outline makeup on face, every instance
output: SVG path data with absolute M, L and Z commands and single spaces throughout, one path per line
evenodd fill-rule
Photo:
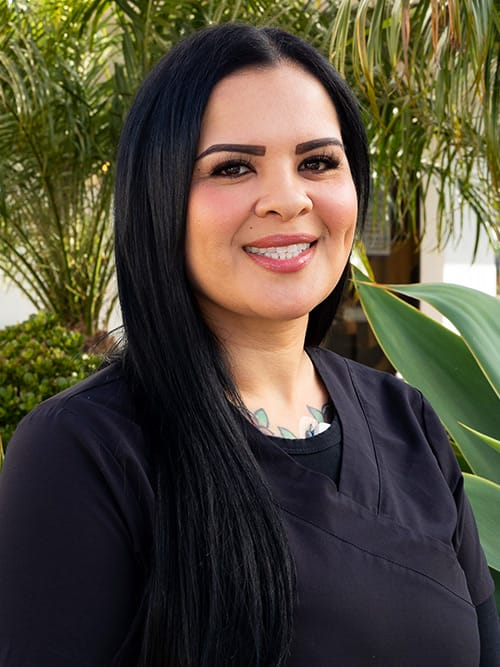
M 187 218 L 186 261 L 189 276 L 199 302 L 210 319 L 231 327 L 238 318 L 285 320 L 304 317 L 331 292 L 343 271 L 351 249 L 357 215 L 357 198 L 342 140 L 341 130 L 335 109 L 325 89 L 313 76 L 297 67 L 288 64 L 264 69 L 250 69 L 235 73 L 220 81 L 212 92 L 203 119 L 197 156 L 194 167 Z

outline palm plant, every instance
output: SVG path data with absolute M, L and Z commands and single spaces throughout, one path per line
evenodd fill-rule
M 422 234 L 424 226 L 418 229 L 419 203 L 432 183 L 439 194 L 439 205 L 436 215 L 440 240 L 446 241 L 456 223 L 460 225 L 466 204 L 476 213 L 478 225 L 484 228 L 493 242 L 499 243 L 500 151 L 498 129 L 499 94 L 500 10 L 493 0 L 430 0 L 426 2 L 407 0 L 361 0 L 355 3 L 350 0 L 339 0 L 332 27 L 329 53 L 333 62 L 354 84 L 365 107 L 373 164 L 374 190 L 381 195 L 376 200 L 375 221 L 380 224 L 384 219 Z
M 36 307 L 55 311 L 65 324 L 92 333 L 100 322 L 104 327 L 115 298 L 109 289 L 113 272 L 110 220 L 115 144 L 123 116 L 137 86 L 156 59 L 181 37 L 202 26 L 229 20 L 278 25 L 304 37 L 328 54 L 353 86 L 362 104 L 371 146 L 374 188 L 373 225 L 391 225 L 393 233 L 422 234 L 419 203 L 432 182 L 440 195 L 436 216 L 442 241 L 447 239 L 468 203 L 493 241 L 500 242 L 498 220 L 500 159 L 498 121 L 499 40 L 500 10 L 493 0 L 376 0 L 333 0 L 325 4 L 314 0 L 117 0 L 33 0 L 28 4 L 0 1 L 0 270 L 26 293 Z
M 56 312 L 63 324 L 93 334 L 100 321 L 105 324 L 113 303 L 113 297 L 106 303 L 107 291 L 113 275 L 112 243 L 110 224 L 114 147 L 119 126 L 112 112 L 113 86 L 108 62 L 116 57 L 115 37 L 99 19 L 81 25 L 61 2 L 34 2 L 27 8 L 12 4 L 2 6 L 4 28 L 0 34 L 0 270 L 24 292 L 37 308 Z
M 329 12 L 321 9 L 318 0 L 248 0 L 244 3 L 240 0 L 182 0 L 175 2 L 160 0 L 100 0 L 100 6 L 110 7 L 122 30 L 123 60 L 118 65 L 119 89 L 130 95 L 149 70 L 152 64 L 181 38 L 198 29 L 211 25 L 229 21 L 241 21 L 257 25 L 276 24 L 300 35 L 324 49 L 327 43 Z

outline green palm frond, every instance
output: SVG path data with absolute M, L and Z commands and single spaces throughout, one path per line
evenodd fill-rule
M 390 217 L 394 224 L 417 231 L 417 201 L 425 195 L 431 183 L 438 189 L 439 209 L 436 213 L 441 238 L 445 241 L 467 204 L 478 213 L 478 224 L 483 225 L 490 236 L 498 235 L 500 154 L 498 127 L 499 8 L 492 0 L 478 1 L 437 0 L 418 2 L 407 0 L 361 0 L 357 3 L 347 0 L 337 2 L 337 14 L 333 24 L 330 56 L 354 85 L 363 104 L 371 145 L 375 190 L 381 193 L 382 209 L 374 212 L 379 218 Z
M 48 12 L 62 6 L 54 1 L 50 3 L 39 3 L 40 15 L 19 10 L 11 16 L 9 37 L 5 38 L 0 60 L 0 266 L 5 275 L 22 289 L 36 306 L 56 312 L 64 322 L 90 333 L 98 326 L 101 310 L 113 272 L 110 221 L 113 170 L 111 162 L 118 132 L 118 123 L 114 128 L 110 105 L 113 96 L 112 71 L 107 63 L 118 56 L 118 42 L 105 29 L 94 23 L 83 35 L 80 27 L 61 11 Z

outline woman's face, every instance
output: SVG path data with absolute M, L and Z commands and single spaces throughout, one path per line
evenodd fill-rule
M 353 240 L 357 215 L 357 196 L 342 142 L 340 126 L 334 106 L 324 88 L 312 75 L 290 63 L 273 67 L 244 69 L 225 78 L 214 88 L 205 111 L 190 192 L 187 221 L 186 260 L 188 275 L 205 317 L 218 328 L 244 326 L 251 322 L 287 321 L 303 318 L 334 289 L 347 262 Z

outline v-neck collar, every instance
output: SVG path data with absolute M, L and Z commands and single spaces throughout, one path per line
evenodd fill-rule
M 248 424 L 251 446 L 273 491 L 274 498 L 282 507 L 307 519 L 309 514 L 318 520 L 332 500 L 352 503 L 372 513 L 378 513 L 380 496 L 380 477 L 373 440 L 364 409 L 346 360 L 334 353 L 317 348 L 309 348 L 307 352 L 325 386 L 337 413 L 343 436 L 343 448 L 341 468 L 338 489 L 334 482 L 325 475 L 304 467 L 254 427 Z

